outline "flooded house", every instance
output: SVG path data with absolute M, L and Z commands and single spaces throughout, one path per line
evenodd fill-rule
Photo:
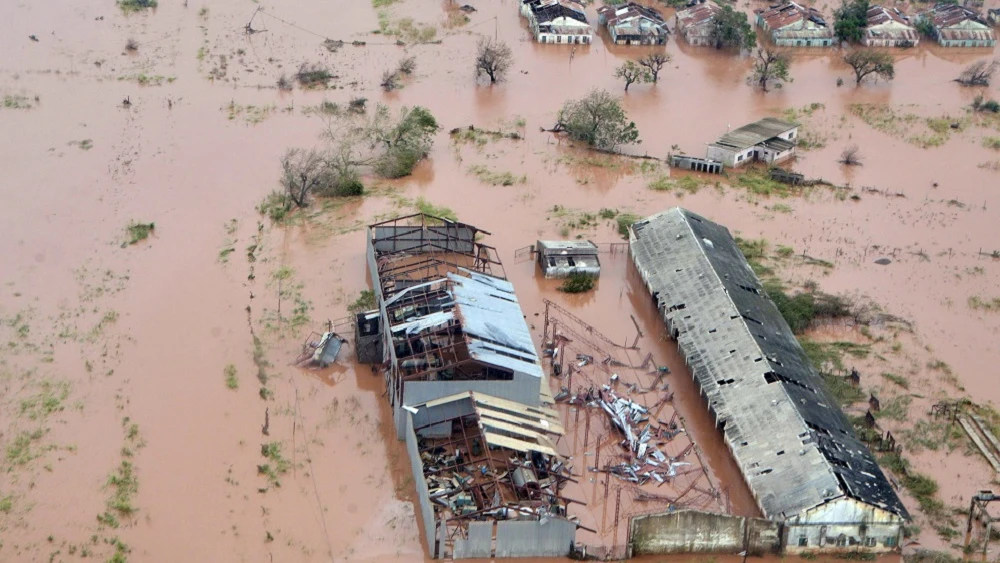
M 930 10 L 921 13 L 916 16 L 917 21 L 925 21 L 930 23 L 932 28 L 932 35 L 940 45 L 947 47 L 966 47 L 973 48 L 994 47 L 996 43 L 996 33 L 980 16 L 977 12 L 969 8 L 955 4 L 938 3 Z
M 756 25 L 768 34 L 774 44 L 781 47 L 828 47 L 834 44 L 834 30 L 827 23 L 819 11 L 811 7 L 805 7 L 793 1 L 783 4 L 774 5 L 769 8 L 756 10 Z
M 532 33 L 538 43 L 591 44 L 593 31 L 587 17 L 584 5 L 576 0 L 522 0 L 521 7 L 521 14 L 527 18 Z
M 916 47 L 919 43 L 919 32 L 910 23 L 908 18 L 895 8 L 889 8 L 879 5 L 871 5 L 867 12 L 867 24 L 861 41 L 863 45 L 873 47 Z
M 416 486 L 418 504 L 430 557 L 452 559 L 522 557 L 556 557 L 568 555 L 574 543 L 578 524 L 567 515 L 567 505 L 573 501 L 564 496 L 564 487 L 572 478 L 568 461 L 558 454 L 553 440 L 564 434 L 558 415 L 553 409 L 531 407 L 476 392 L 464 392 L 406 407 L 406 446 Z
M 630 254 L 665 323 L 669 336 L 675 340 L 711 415 L 765 519 L 780 524 L 783 552 L 848 551 L 880 552 L 898 550 L 909 515 L 868 448 L 857 437 L 853 427 L 815 370 L 789 327 L 726 228 L 683 208 L 674 208 L 636 222 L 630 229 Z
M 679 11 L 675 15 L 675 30 L 688 43 L 695 46 L 715 46 L 715 41 L 713 35 L 715 15 L 720 11 L 720 7 L 712 2 L 704 2 Z
M 613 42 L 619 45 L 662 45 L 666 43 L 669 31 L 661 14 L 655 9 L 630 2 L 621 6 L 605 5 L 598 9 L 599 24 L 605 26 Z
M 598 277 L 600 273 L 600 264 L 597 245 L 590 241 L 577 240 L 571 241 L 546 241 L 540 240 L 536 242 L 535 250 L 539 264 L 546 278 L 563 278 L 576 274 L 583 274 Z
M 494 248 L 480 242 L 477 238 L 490 234 L 475 227 L 422 214 L 418 214 L 371 225 L 368 230 L 367 262 L 378 309 L 359 314 L 358 347 L 364 345 L 383 368 L 398 437 L 403 440 L 405 405 L 419 404 L 469 390 L 530 406 L 537 406 L 552 399 L 526 322 L 512 285 L 505 278 L 503 267 Z
M 758 121 L 730 131 L 708 146 L 707 159 L 720 162 L 729 167 L 741 166 L 752 161 L 761 161 L 770 165 L 786 160 L 794 156 L 798 126 L 775 118 L 765 118 Z

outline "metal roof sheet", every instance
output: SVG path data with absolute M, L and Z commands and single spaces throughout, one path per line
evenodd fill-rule
M 814 371 L 794 335 L 746 261 L 727 229 L 684 209 L 675 208 L 635 223 L 629 240 L 633 259 L 668 325 L 677 331 L 676 340 L 719 423 L 733 454 L 763 513 L 770 518 L 791 518 L 831 500 L 849 497 L 908 519 L 908 513 L 865 445 L 861 443 L 835 400 L 829 395 L 820 376 Z
M 713 144 L 721 146 L 734 148 L 741 150 L 760 144 L 790 130 L 795 129 L 798 125 L 768 117 L 734 130 L 724 135 Z
M 721 10 L 719 6 L 712 2 L 706 2 L 687 9 L 679 11 L 675 15 L 678 27 L 682 28 L 686 28 L 690 26 L 696 26 L 705 24 L 714 20 L 715 14 Z

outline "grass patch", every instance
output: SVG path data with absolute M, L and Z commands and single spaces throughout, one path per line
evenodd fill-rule
M 944 450 L 951 452 L 965 443 L 965 435 L 959 424 L 952 424 L 949 420 L 926 419 L 919 419 L 912 427 L 901 432 L 901 436 L 904 440 L 907 447 L 912 453 L 919 453 L 925 450 L 936 451 Z
M 883 372 L 881 376 L 891 382 L 905 389 L 909 389 L 909 381 L 903 377 L 899 375 L 892 373 L 887 372 Z
M 14 496 L 10 495 L 0 497 L 0 513 L 8 514 L 12 512 L 14 505 Z
M 385 7 L 390 6 L 396 3 L 401 0 L 372 0 L 372 4 L 374 8 L 381 8 Z
M 912 397 L 905 395 L 899 395 L 883 403 L 879 412 L 874 413 L 875 418 L 884 418 L 899 421 L 903 421 L 907 420 L 909 407 L 912 401 Z
M 629 213 L 621 213 L 616 217 L 617 231 L 622 237 L 627 239 L 629 236 L 629 229 L 633 224 L 642 218 L 638 215 L 633 213 Z
M 974 310 L 981 310 L 989 312 L 1000 311 L 1000 298 L 995 297 L 991 299 L 985 299 L 978 296 L 973 296 L 968 298 L 968 306 Z
M 603 208 L 599 210 L 598 215 L 601 219 L 605 219 L 607 220 L 614 219 L 619 213 L 617 209 Z
M 147 9 L 152 9 L 158 6 L 157 0 L 118 0 L 117 2 L 120 9 L 125 13 L 131 13 L 141 11 Z
M 11 471 L 14 467 L 25 466 L 33 460 L 41 456 L 43 452 L 50 448 L 38 448 L 37 443 L 47 433 L 42 429 L 37 429 L 31 432 L 23 431 L 16 435 L 12 441 L 8 444 L 5 453 L 5 458 L 8 464 L 8 471 Z
M 120 81 L 132 81 L 142 86 L 159 86 L 165 83 L 171 83 L 175 81 L 177 77 L 158 75 L 148 75 L 144 73 L 122 76 L 117 79 Z
M 155 223 L 144 223 L 135 221 L 131 221 L 126 228 L 127 239 L 121 244 L 122 248 L 135 244 L 143 240 L 145 240 L 155 231 Z
M 510 186 L 516 184 L 525 184 L 527 180 L 527 175 L 516 176 L 509 172 L 495 172 L 490 170 L 484 166 L 480 165 L 475 165 L 468 168 L 469 172 L 478 177 L 480 181 L 493 186 Z
M 676 191 L 678 196 L 687 193 L 693 194 L 697 193 L 704 183 L 696 177 L 687 175 L 672 179 L 666 176 L 660 176 L 654 179 L 647 184 L 647 188 L 657 191 Z
M 746 172 L 740 174 L 735 177 L 735 185 L 745 189 L 751 193 L 757 195 L 767 196 L 790 197 L 801 193 L 801 188 L 780 182 L 771 178 L 769 173 L 765 170 L 755 169 L 751 169 Z
M 30 99 L 26 96 L 20 95 L 4 95 L 2 101 L 3 107 L 7 109 L 31 109 L 33 106 Z
M 228 364 L 224 369 L 225 383 L 227 388 L 233 390 L 237 390 L 239 386 L 239 382 L 238 377 L 237 370 L 234 364 Z
M 414 204 L 414 206 L 420 213 L 448 220 L 454 222 L 458 220 L 455 212 L 447 207 L 441 206 L 436 206 L 422 197 L 419 197 Z
M 282 455 L 280 442 L 270 442 L 261 445 L 261 454 L 268 462 L 258 465 L 258 473 L 265 476 L 270 484 L 280 488 L 280 476 L 285 474 L 291 467 L 291 463 Z
M 350 313 L 355 314 L 365 311 L 373 310 L 376 306 L 376 297 L 374 291 L 366 289 L 361 291 L 358 298 L 353 302 L 349 304 L 347 308 Z
M 948 140 L 953 129 L 951 125 L 957 123 L 959 131 L 965 122 L 964 120 L 956 120 L 946 116 L 934 118 L 921 118 L 913 113 L 899 112 L 886 104 L 852 104 L 849 108 L 850 112 L 875 129 L 919 147 L 924 148 L 939 146 L 943 144 Z
M 433 42 L 436 38 L 437 30 L 435 26 L 427 24 L 415 22 L 412 18 L 402 18 L 393 22 L 386 10 L 378 10 L 378 17 L 379 26 L 378 33 L 389 36 L 395 36 L 399 40 L 408 43 L 428 43 Z
M 591 291 L 595 287 L 596 281 L 596 277 L 589 274 L 581 273 L 574 273 L 565 279 L 558 289 L 563 292 L 568 293 L 583 293 Z
M 325 88 L 327 84 L 334 76 L 325 67 L 320 64 L 314 64 L 302 63 L 294 77 L 303 88 Z
M 1000 137 L 985 137 L 982 142 L 982 145 L 986 148 L 997 150 L 1000 150 Z
M 257 209 L 260 214 L 268 217 L 273 223 L 282 224 L 286 221 L 292 210 L 293 204 L 291 199 L 285 192 L 278 190 L 274 190 L 266 196 L 262 202 L 258 205 Z
M 227 116 L 229 120 L 235 120 L 241 116 L 244 122 L 255 125 L 267 120 L 277 108 L 274 104 L 261 106 L 249 105 L 240 105 L 232 101 L 226 107 L 228 114 Z
M 40 392 L 25 399 L 20 402 L 20 414 L 32 420 L 43 419 L 54 413 L 65 410 L 63 403 L 69 394 L 69 382 L 52 383 L 44 380 L 40 385 Z

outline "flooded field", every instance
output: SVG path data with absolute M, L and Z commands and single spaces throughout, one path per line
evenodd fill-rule
M 620 242 L 617 217 L 628 212 L 642 217 L 679 204 L 723 224 L 745 239 L 767 239 L 767 261 L 790 288 L 812 282 L 821 291 L 870 302 L 899 322 L 812 327 L 806 336 L 818 342 L 854 342 L 843 362 L 860 370 L 862 398 L 847 413 L 863 416 L 869 392 L 895 407 L 878 422 L 897 437 L 913 469 L 933 477 L 945 507 L 966 510 L 971 494 L 994 483 L 995 474 L 962 433 L 929 415 L 933 403 L 966 397 L 980 405 L 1000 405 L 993 367 L 1000 363 L 1000 238 L 1000 153 L 985 140 L 1000 136 L 1000 121 L 969 112 L 974 97 L 1000 98 L 998 87 L 964 88 L 952 81 L 969 63 L 997 55 L 988 50 L 921 47 L 894 51 L 897 78 L 855 87 L 837 49 L 793 53 L 790 84 L 764 95 L 746 84 L 751 60 L 670 39 L 659 84 L 634 84 L 622 100 L 643 141 L 624 150 L 661 159 L 673 151 L 696 155 L 727 130 L 769 115 L 799 120 L 809 144 L 790 167 L 832 185 L 776 190 L 734 177 L 700 176 L 681 183 L 658 161 L 610 156 L 582 149 L 549 132 L 561 105 L 596 88 L 623 95 L 613 68 L 648 48 L 592 46 L 534 44 L 514 0 L 468 1 L 478 10 L 465 16 L 448 0 L 302 2 L 162 2 L 156 9 L 124 14 L 112 0 L 86 0 L 69 5 L 20 2 L 4 5 L 0 35 L 0 370 L 0 560 L 9 561 L 416 561 L 425 559 L 405 447 L 394 439 L 382 378 L 354 361 L 352 345 L 325 371 L 302 370 L 291 365 L 307 335 L 343 318 L 367 284 L 364 225 L 396 215 L 433 210 L 490 231 L 540 345 L 544 298 L 554 301 L 617 342 L 635 336 L 634 314 L 656 362 L 674 370 L 677 409 L 739 513 L 755 510 L 745 489 L 626 255 L 611 258 L 595 292 L 570 296 L 513 253 L 542 237 Z M 428 159 L 399 181 L 364 176 L 367 195 L 319 201 L 277 225 L 257 211 L 261 200 L 277 188 L 286 149 L 316 147 L 331 120 L 329 103 L 343 107 L 357 97 L 392 107 L 424 106 L 441 125 Z M 918 527 L 904 548 L 955 549 L 965 516 L 927 517 L 913 497 L 903 495 Z M 480 36 L 500 38 L 513 49 L 514 65 L 505 82 L 476 81 L 472 61 Z M 306 65 L 321 65 L 332 74 L 325 88 L 278 88 Z M 417 67 L 390 93 L 381 89 L 382 73 L 412 55 Z M 516 132 L 518 139 L 451 135 L 449 130 L 470 126 Z M 855 143 L 864 165 L 839 165 L 840 152 Z

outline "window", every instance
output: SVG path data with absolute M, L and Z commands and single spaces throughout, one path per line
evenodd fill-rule
M 867 547 L 874 547 L 877 543 L 875 538 L 871 537 L 868 537 L 864 538 L 864 545 Z
M 795 131 L 793 131 L 789 133 L 789 139 L 793 139 L 795 136 Z
M 885 547 L 895 547 L 897 544 L 897 537 L 894 536 L 890 536 L 885 538 L 884 543 Z
M 808 546 L 808 541 L 807 537 L 803 536 L 802 536 L 798 538 L 798 546 L 800 547 L 804 547 Z

